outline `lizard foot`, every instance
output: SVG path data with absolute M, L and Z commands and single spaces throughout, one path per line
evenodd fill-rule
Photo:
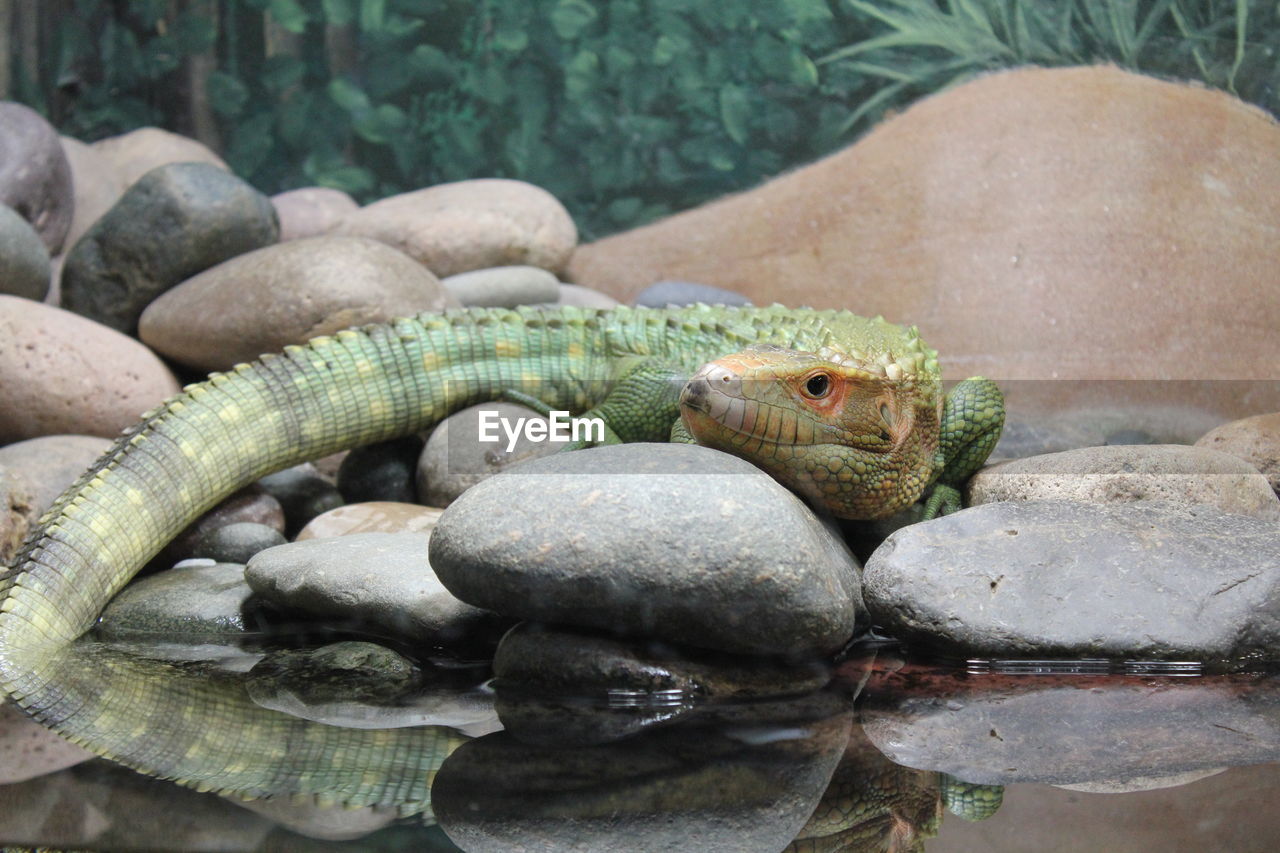
M 925 505 L 921 520 L 928 520 L 943 515 L 950 514 L 962 509 L 961 493 L 957 488 L 944 484 L 939 483 L 934 485 Z

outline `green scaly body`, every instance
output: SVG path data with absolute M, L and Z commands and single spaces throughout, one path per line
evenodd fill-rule
M 422 430 L 454 411 L 514 390 L 535 396 L 552 408 L 600 412 L 622 440 L 665 440 L 678 406 L 663 370 L 688 375 L 707 361 L 762 343 L 807 352 L 854 346 L 870 355 L 909 351 L 922 370 L 911 393 L 942 412 L 936 362 L 911 330 L 843 313 L 773 308 L 717 309 L 698 307 L 662 310 L 468 310 L 419 317 L 320 338 L 207 379 L 149 413 L 56 503 L 0 582 L 0 686 L 34 718 L 100 754 L 146 772 L 197 787 L 248 797 L 288 794 L 353 805 L 393 804 L 406 813 L 427 809 L 430 778 L 460 737 L 444 729 L 352 730 L 320 725 L 259 708 L 229 678 L 124 656 L 76 640 L 92 626 L 109 599 L 174 535 L 229 493 L 273 471 L 338 451 Z M 975 454 L 944 448 L 912 470 L 913 500 L 927 482 L 943 477 L 945 459 Z M 936 419 L 922 445 L 937 448 L 940 428 Z M 657 374 L 636 366 L 662 365 Z

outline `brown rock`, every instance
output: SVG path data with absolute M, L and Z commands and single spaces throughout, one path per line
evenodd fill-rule
M 0 102 L 0 202 L 12 208 L 35 228 L 51 254 L 61 251 L 72 219 L 74 202 L 70 167 L 59 143 L 57 132 L 39 113 L 21 104 L 10 102 Z
M 275 210 L 268 198 L 231 173 L 205 163 L 176 163 L 155 168 L 134 182 L 114 206 L 98 220 L 68 252 L 60 280 L 62 306 L 130 335 L 136 332 L 141 313 L 159 295 L 187 279 L 237 256 L 277 243 L 279 230 Z
M 1208 504 L 1227 512 L 1280 522 L 1280 502 L 1264 478 L 1253 466 L 1234 456 L 1206 448 L 1177 445 L 1126 445 L 1083 448 L 1007 461 L 981 469 L 970 481 L 966 490 L 970 505 L 1003 501 L 1068 500 L 1095 503 L 1110 503 L 1155 500 L 1187 505 Z
M 154 127 L 145 127 L 127 133 L 97 141 L 90 146 L 110 161 L 119 180 L 126 189 L 147 172 L 161 165 L 184 162 L 201 162 L 228 169 L 224 161 L 204 145 L 195 140 Z
M 31 489 L 31 499 L 36 519 L 43 514 L 63 492 L 73 484 L 113 443 L 107 438 L 84 435 L 48 435 L 13 443 L 0 448 L 0 466 L 20 476 Z
M 582 285 L 561 283 L 557 300 L 554 304 L 558 307 L 567 306 L 573 306 L 589 308 L 600 308 L 607 309 L 616 307 L 621 304 L 614 298 L 597 290 Z
M 246 522 L 264 525 L 282 533 L 285 528 L 285 515 L 279 501 L 259 486 L 251 485 L 226 498 L 195 521 L 164 548 L 154 562 L 155 567 L 169 569 L 174 563 L 194 555 L 196 547 L 206 535 L 215 530 L 236 523 Z
M 12 564 L 13 559 L 39 515 L 34 504 L 32 488 L 18 473 L 10 470 L 0 464 L 0 566 L 8 566 Z
M 236 257 L 190 279 L 162 295 L 145 310 L 139 324 L 140 338 L 165 356 L 201 370 L 221 370 L 293 344 L 349 327 L 458 306 L 426 268 L 383 244 L 369 239 L 328 236 L 291 241 Z
M 1258 415 L 1224 424 L 1208 432 L 1196 442 L 1196 446 L 1208 448 L 1230 454 L 1246 461 L 1260 471 L 1267 479 L 1272 489 L 1280 495 L 1280 412 Z
M 113 437 L 145 412 L 180 389 L 171 372 L 150 350 L 131 338 L 67 311 L 20 298 L 0 295 L 0 444 L 43 435 L 73 433 Z
M 298 534 L 296 542 L 308 539 L 333 537 L 356 533 L 380 532 L 391 533 L 429 533 L 444 510 L 412 504 L 386 501 L 377 501 L 345 505 L 329 511 L 313 519 Z
M 519 181 L 500 179 L 483 179 L 448 183 L 387 198 L 367 206 L 345 218 L 334 232 L 380 240 L 410 255 L 441 277 L 488 267 L 528 264 L 559 273 L 577 242 L 577 231 L 571 218 L 561 203 L 543 189 Z
M 1 701 L 0 706 L 0 785 L 7 785 L 55 772 L 93 758 L 94 754 L 67 741 L 49 729 L 28 718 L 21 710 L 7 701 Z
M 359 205 L 346 193 L 336 189 L 321 187 L 310 187 L 280 193 L 270 198 L 280 220 L 280 242 L 326 234 L 334 228 L 344 217 L 358 209 Z
M 126 186 L 114 169 L 113 162 L 99 150 L 71 137 L 61 136 L 60 142 L 70 165 L 74 195 L 74 214 L 63 248 L 73 247 L 87 229 L 114 205 L 125 191 Z
M 1010 406 L 1071 410 L 1085 400 L 1123 400 L 1137 408 L 1161 401 L 1233 416 L 1280 407 L 1279 299 L 1274 294 L 1280 247 L 1273 230 L 1280 215 L 1280 129 L 1269 115 L 1217 90 L 1165 82 L 1106 66 L 1063 69 L 1023 69 L 990 75 L 924 100 L 878 127 L 850 148 L 758 188 L 577 249 L 568 274 L 627 301 L 651 281 L 683 278 L 740 291 L 754 302 L 844 308 L 919 326 L 951 377 L 982 374 L 995 379 L 1250 379 L 1256 383 L 1091 383 L 1065 388 L 1056 382 L 1020 383 L 1010 390 Z

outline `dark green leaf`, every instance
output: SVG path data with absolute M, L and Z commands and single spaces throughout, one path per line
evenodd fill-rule
M 326 22 L 335 26 L 344 26 L 350 23 L 355 16 L 354 0 L 321 0 Z
M 733 85 L 724 85 L 719 92 L 719 104 L 721 121 L 727 134 L 732 139 L 740 145 L 745 145 L 748 137 L 747 123 L 750 112 L 750 106 L 746 90 L 739 86 Z
M 368 96 L 362 89 L 346 78 L 336 78 L 330 82 L 328 89 L 329 95 L 337 105 L 350 112 L 354 112 L 369 109 L 371 105 Z
M 361 0 L 360 17 L 360 29 L 367 33 L 375 33 L 384 29 L 386 21 L 386 0 Z
M 297 0 L 270 0 L 268 10 L 272 17 L 286 30 L 293 33 L 300 34 L 304 31 L 309 21 L 310 17 Z
M 597 19 L 598 14 L 593 5 L 585 0 L 559 0 L 550 14 L 551 25 L 560 38 L 567 40 L 576 39 L 593 22 Z
M 373 174 L 366 168 L 352 165 L 343 165 L 324 169 L 315 174 L 314 179 L 317 185 L 340 190 L 352 194 L 360 194 L 373 188 L 376 184 L 376 180 Z
M 510 53 L 517 53 L 524 50 L 528 46 L 529 40 L 528 35 L 524 29 L 515 26 L 510 25 L 499 28 L 494 34 L 493 44 L 496 49 Z
M 455 74 L 455 63 L 442 50 L 432 45 L 417 45 L 409 55 L 407 63 L 414 73 L 423 78 L 429 83 L 440 83 L 452 80 Z
M 264 64 L 260 79 L 265 88 L 274 94 L 278 94 L 301 82 L 305 73 L 306 67 L 304 62 L 297 57 L 286 55 L 277 55 L 267 59 Z
M 230 118 L 239 115 L 249 97 L 249 90 L 240 80 L 224 72 L 216 71 L 211 73 L 207 81 L 206 90 L 210 104 L 214 111 L 224 117 Z
M 199 15 L 186 15 L 178 19 L 173 31 L 173 37 L 178 49 L 185 54 L 193 54 L 202 53 L 213 47 L 217 39 L 217 29 L 213 21 L 206 17 Z

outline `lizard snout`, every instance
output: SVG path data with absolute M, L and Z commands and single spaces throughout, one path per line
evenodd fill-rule
M 718 397 L 741 397 L 742 391 L 741 378 L 731 370 L 714 362 L 705 365 L 696 372 L 685 385 L 680 396 L 680 403 L 684 406 L 703 411 L 710 411 L 712 400 Z

